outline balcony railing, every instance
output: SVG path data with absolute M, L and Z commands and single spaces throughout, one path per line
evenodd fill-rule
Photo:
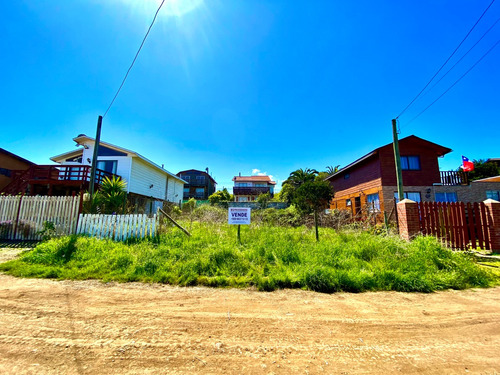
M 463 185 L 467 185 L 469 184 L 468 177 L 467 173 L 462 171 L 440 171 L 441 183 L 441 184 L 450 186 Z
M 235 186 L 234 188 L 233 186 L 233 194 L 236 195 L 258 195 L 266 193 L 270 193 L 270 187 L 239 187 Z
M 12 171 L 12 182 L 4 188 L 3 192 L 9 194 L 16 194 L 21 192 L 25 192 L 29 184 L 57 184 L 62 185 L 67 184 L 77 184 L 90 181 L 91 167 L 82 165 L 33 165 L 28 170 L 22 171 Z M 114 174 L 100 169 L 96 169 L 95 183 L 100 185 L 105 177 L 111 178 Z

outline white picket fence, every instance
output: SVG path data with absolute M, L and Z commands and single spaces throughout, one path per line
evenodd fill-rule
M 85 234 L 94 237 L 115 239 L 113 240 L 122 241 L 132 237 L 139 238 L 151 237 L 155 236 L 158 224 L 156 213 L 152 218 L 145 215 L 108 215 L 86 214 L 80 214 L 78 222 L 77 234 Z
M 56 235 L 67 235 L 75 233 L 77 223 L 80 200 L 80 196 L 70 197 L 26 196 L 0 196 L 0 239 L 9 240 L 41 240 L 41 234 L 37 233 L 42 230 L 44 222 L 50 222 L 54 224 Z

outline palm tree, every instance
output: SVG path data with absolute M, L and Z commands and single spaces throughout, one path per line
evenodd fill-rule
M 102 182 L 99 190 L 94 196 L 94 200 L 95 204 L 100 212 L 109 214 L 114 213 L 122 209 L 125 203 L 127 195 L 126 190 L 126 182 L 118 177 L 114 176 L 111 178 L 105 177 Z
M 305 170 L 302 168 L 290 173 L 289 177 L 284 181 L 282 185 L 288 184 L 296 188 L 303 184 L 304 183 L 310 181 L 314 181 L 314 180 L 316 176 L 319 172 L 317 170 L 313 169 L 306 168 Z
M 337 172 L 338 172 L 340 165 L 336 165 L 335 167 L 333 166 L 327 166 L 326 168 L 326 172 L 330 175 L 332 175 L 336 173 Z

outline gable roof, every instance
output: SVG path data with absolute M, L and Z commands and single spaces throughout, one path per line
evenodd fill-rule
M 272 181 L 270 177 L 266 175 L 264 176 L 235 176 L 232 180 L 232 181 L 237 182 L 266 182 L 272 185 L 276 185 L 276 182 Z
M 25 163 L 30 165 L 34 165 L 36 164 L 32 162 L 17 155 L 6 150 L 2 148 L 0 148 L 0 153 L 2 153 L 17 160 Z
M 192 169 L 188 169 L 190 170 L 184 170 L 177 173 L 177 176 L 179 176 L 179 178 L 182 173 L 190 172 L 194 172 L 203 174 L 207 176 L 212 180 L 214 184 L 217 184 L 214 178 L 209 174 L 205 171 L 198 170 Z
M 385 145 L 377 148 L 337 171 L 337 172 L 329 176 L 324 180 L 326 180 L 344 173 L 359 164 L 378 155 L 381 149 L 388 147 L 393 147 L 393 142 Z M 423 139 L 414 135 L 411 135 L 406 137 L 399 140 L 399 143 L 406 143 L 412 141 L 418 141 L 426 144 L 431 148 L 435 148 L 437 156 L 443 156 L 448 153 L 452 151 L 451 149 Z
M 149 165 L 162 172 L 184 183 L 187 183 L 179 177 L 165 169 L 138 153 L 100 140 L 99 145 L 102 145 L 119 152 L 125 153 L 131 157 L 136 157 L 142 160 Z M 67 152 L 50 158 L 52 161 L 57 162 L 57 160 L 65 159 L 73 156 L 77 156 L 83 153 L 82 149 Z M 95 138 L 89 137 L 84 134 L 81 134 L 73 139 L 77 144 L 83 146 L 85 142 L 95 143 Z

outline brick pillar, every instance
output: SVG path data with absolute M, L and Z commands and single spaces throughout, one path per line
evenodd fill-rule
M 488 199 L 483 202 L 486 208 L 487 216 L 488 228 L 487 228 L 491 244 L 491 249 L 493 252 L 500 253 L 500 202 L 496 201 L 492 199 Z
M 399 229 L 399 233 L 401 238 L 408 241 L 420 233 L 420 227 L 418 205 L 417 203 L 409 199 L 405 199 L 397 203 L 397 209 Z

